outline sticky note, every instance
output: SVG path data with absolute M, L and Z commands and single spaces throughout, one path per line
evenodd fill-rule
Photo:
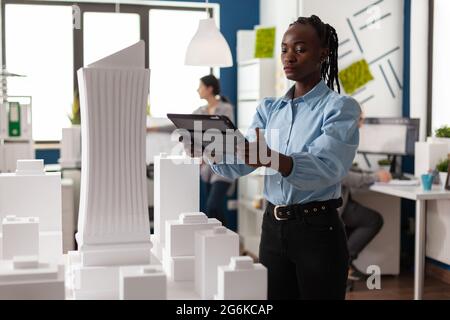
M 255 58 L 273 58 L 274 56 L 275 36 L 276 32 L 276 28 L 260 28 L 256 29 L 255 52 Z
M 374 78 L 370 71 L 369 66 L 366 60 L 362 59 L 352 64 L 346 68 L 340 71 L 338 75 L 344 89 L 347 94 L 352 94 L 357 90 L 362 87 L 370 81 L 374 79 Z

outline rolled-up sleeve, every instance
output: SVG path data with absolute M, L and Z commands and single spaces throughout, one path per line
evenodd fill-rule
M 253 172 L 256 168 L 251 167 L 243 163 L 243 161 L 235 158 L 233 159 L 227 159 L 226 163 L 214 164 L 210 164 L 213 171 L 217 174 L 231 179 L 235 179 Z M 254 135 L 254 129 L 257 128 L 265 129 L 270 110 L 274 100 L 273 98 L 267 98 L 262 100 L 260 104 L 257 108 L 251 124 L 246 134 L 246 138 L 250 141 L 254 141 L 256 137 Z
M 297 189 L 305 191 L 319 189 L 339 183 L 347 174 L 352 164 L 359 142 L 359 136 L 358 123 L 361 111 L 358 103 L 353 99 L 349 97 L 341 97 L 334 103 L 328 104 L 324 110 L 324 118 L 321 133 L 312 143 L 307 146 L 308 151 L 290 154 L 293 160 L 293 166 L 291 172 L 285 179 Z

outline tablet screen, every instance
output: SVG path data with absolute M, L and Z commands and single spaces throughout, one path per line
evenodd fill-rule
M 197 124 L 197 128 L 201 123 L 201 128 L 203 132 L 210 129 L 216 129 L 221 131 L 225 133 L 227 129 L 236 129 L 234 125 L 229 118 L 225 116 L 213 115 L 203 115 L 181 114 L 167 114 L 168 118 L 174 123 L 177 128 L 181 129 L 185 129 L 189 131 L 194 131 Z
M 210 137 L 215 135 L 215 133 L 220 132 L 222 133 L 222 150 L 225 150 L 225 153 L 234 153 L 236 143 L 241 141 L 246 142 L 245 138 L 239 130 L 237 129 L 229 118 L 225 116 L 213 115 L 174 114 L 167 114 L 168 118 L 173 122 L 178 129 L 183 129 L 190 132 L 192 141 L 196 143 L 200 143 L 205 148 L 216 139 Z M 194 139 L 201 139 L 201 141 L 197 141 Z M 211 136 L 207 134 L 211 132 Z

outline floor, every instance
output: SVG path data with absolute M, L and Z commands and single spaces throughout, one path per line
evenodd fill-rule
M 381 281 L 381 290 L 370 290 L 368 289 L 365 281 L 355 282 L 352 291 L 347 293 L 346 298 L 348 300 L 413 300 L 414 296 L 414 274 L 403 271 L 399 276 L 382 276 Z M 423 300 L 450 300 L 450 285 L 434 278 L 426 276 L 425 280 L 424 295 Z M 240 245 L 241 255 L 247 255 L 253 258 L 257 263 L 257 258 L 250 253 L 245 251 Z
M 346 299 L 351 300 L 413 300 L 413 290 L 414 286 L 413 279 L 413 273 L 410 274 L 402 274 L 399 276 L 383 276 L 381 280 L 381 290 L 369 290 L 366 285 L 365 281 L 356 282 L 354 285 L 353 291 L 347 293 Z M 424 300 L 450 300 L 450 285 L 430 277 L 426 277 L 424 291 Z

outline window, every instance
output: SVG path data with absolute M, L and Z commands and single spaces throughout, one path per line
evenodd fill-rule
M 24 74 L 26 78 L 8 78 L 8 95 L 32 96 L 33 139 L 50 141 L 61 140 L 61 128 L 70 126 L 69 116 L 71 112 L 74 91 L 77 86 L 76 70 L 142 39 L 148 44 L 146 60 L 151 70 L 150 93 L 150 114 L 155 117 L 166 117 L 167 112 L 189 113 L 204 103 L 198 97 L 197 90 L 200 77 L 210 73 L 209 67 L 192 67 L 184 65 L 185 52 L 190 41 L 198 27 L 199 20 L 207 17 L 203 4 L 186 4 L 181 1 L 179 7 L 172 3 L 163 7 L 153 5 L 124 4 L 119 7 L 113 2 L 87 2 L 73 3 L 55 2 L 43 0 L 33 4 L 24 4 L 19 0 L 5 0 L 0 2 L 5 16 L 5 27 L 2 31 L 5 40 L 2 45 L 7 70 L 13 73 Z M 72 16 L 72 5 L 77 5 L 80 14 L 83 18 L 81 29 L 77 29 Z M 209 4 L 209 8 L 217 8 L 218 4 Z M 174 28 L 176 24 L 183 28 Z
M 449 60 L 450 54 L 450 41 L 448 41 L 448 30 L 450 30 L 450 21 L 448 18 L 450 15 L 450 1 L 446 0 L 434 0 L 434 12 L 433 59 L 433 65 L 432 116 L 432 131 L 444 125 L 450 125 L 450 109 L 448 105 L 450 101 L 450 90 L 448 90 L 448 83 L 450 83 L 450 64 Z
M 86 12 L 84 15 L 84 45 L 84 65 L 87 65 L 113 53 L 119 50 L 127 47 L 139 41 L 140 39 L 140 22 L 139 15 L 126 13 L 112 13 Z
M 151 73 L 150 88 L 150 109 L 152 117 L 166 117 L 166 113 L 190 113 L 203 104 L 197 93 L 200 78 L 210 73 L 210 68 L 204 67 L 184 66 L 184 60 L 188 44 L 198 28 L 198 23 L 200 19 L 205 19 L 206 15 L 205 11 L 191 11 L 151 9 L 149 19 L 149 57 Z M 180 26 L 174 29 L 174 25 Z
M 73 99 L 73 55 L 72 10 L 71 6 L 21 5 L 10 4 L 5 6 L 5 46 L 6 68 L 11 72 L 26 75 L 26 78 L 8 78 L 8 94 L 15 96 L 32 96 L 32 107 L 33 127 L 32 134 L 34 140 L 56 140 L 61 138 L 61 128 L 70 125 L 68 117 Z

